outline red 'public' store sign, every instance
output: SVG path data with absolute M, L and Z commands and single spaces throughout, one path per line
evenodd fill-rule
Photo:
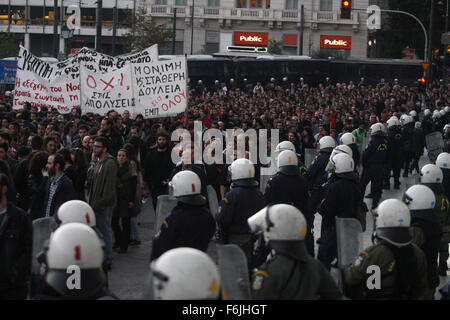
M 333 36 L 321 35 L 320 40 L 320 46 L 321 48 L 340 49 L 345 49 L 349 50 L 351 49 L 352 37 L 348 36 Z
M 240 45 L 261 46 L 267 46 L 268 44 L 268 33 L 248 32 L 234 32 L 234 45 Z

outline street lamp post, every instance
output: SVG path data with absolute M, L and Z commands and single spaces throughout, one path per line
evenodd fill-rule
M 194 25 L 194 16 L 195 0 L 192 0 L 191 15 L 191 48 L 190 53 L 192 56 L 193 52 L 193 43 Z

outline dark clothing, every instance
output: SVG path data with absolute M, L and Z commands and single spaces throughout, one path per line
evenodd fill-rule
M 419 160 L 422 155 L 424 151 L 425 143 L 425 136 L 423 130 L 420 128 L 414 128 L 413 134 L 412 147 L 412 151 L 413 161 L 411 169 L 410 167 L 410 172 L 412 172 L 415 168 L 417 173 L 421 172 L 420 171 L 419 166 Z
M 394 185 L 399 188 L 400 182 L 399 180 L 402 160 L 403 146 L 403 137 L 401 131 L 399 127 L 394 127 L 388 130 L 388 138 L 387 136 L 388 144 L 388 148 L 387 159 L 388 163 L 386 167 L 387 168 L 385 176 L 385 185 L 390 185 L 390 180 L 391 170 L 393 173 L 394 181 Z
M 82 168 L 74 169 L 75 175 L 73 180 L 72 180 L 75 191 L 79 200 L 85 201 L 85 185 L 87 177 L 87 167 L 80 167 Z
M 54 195 L 52 201 L 50 209 L 50 216 L 54 216 L 57 212 L 58 208 L 64 203 L 71 200 L 76 200 L 77 196 L 73 186 L 72 181 L 68 177 L 63 174 L 59 182 Z M 45 213 L 49 199 L 51 183 L 51 179 L 49 179 L 46 186 L 44 202 L 44 217 Z
M 63 170 L 65 171 L 63 171 L 66 176 L 72 181 L 72 184 L 74 184 L 74 181 L 76 177 L 76 173 L 72 165 L 68 166 L 68 167 Z
M 226 193 L 224 197 L 220 202 L 219 207 L 219 214 L 218 218 L 219 226 L 221 230 L 221 234 L 226 242 L 226 238 L 228 234 L 249 234 L 250 230 L 247 221 L 248 218 L 266 206 L 264 197 L 257 187 L 246 187 L 236 186 Z
M 217 199 L 221 199 L 220 189 L 221 177 L 223 171 L 223 167 L 225 167 L 221 164 L 214 164 L 212 165 L 205 165 L 207 174 L 206 173 L 207 179 L 207 184 L 212 186 L 214 189 L 217 195 Z
M 427 115 L 429 116 L 424 116 L 424 117 L 421 123 L 421 128 L 423 128 L 424 134 L 425 135 L 426 135 L 433 132 L 433 121 L 431 117 L 431 115 Z
M 32 221 L 39 218 L 44 217 L 45 214 L 44 209 L 44 202 L 48 177 L 45 177 L 41 174 L 37 175 L 31 174 L 28 177 L 28 189 L 31 195 L 30 199 L 30 203 L 29 214 Z
M 289 204 L 294 206 L 302 212 L 306 217 L 307 213 L 308 194 L 307 189 L 307 182 L 305 178 L 299 175 L 294 176 L 286 175 L 280 172 L 279 172 L 269 180 L 266 187 L 264 196 L 267 204 Z
M 6 290 L 20 289 L 27 286 L 31 270 L 32 238 L 32 225 L 29 216 L 21 209 L 11 204 L 8 204 L 6 213 L 0 214 L 0 287 L 1 295 L 5 294 Z
M 117 173 L 117 205 L 115 210 L 120 217 L 125 217 L 125 218 L 134 216 L 134 212 L 133 208 L 129 208 L 128 203 L 135 202 L 137 186 L 137 176 L 129 163 L 128 163 L 118 168 Z
M 442 227 L 436 214 L 432 211 L 430 212 L 411 212 L 411 231 L 413 242 L 419 246 L 423 251 L 426 257 L 427 263 L 427 268 L 428 288 L 436 288 L 439 284 L 439 277 L 437 271 L 437 265 L 440 242 L 442 234 Z
M 353 144 L 347 145 L 351 148 L 352 152 L 352 157 L 354 161 L 355 164 L 355 168 L 357 168 L 359 164 L 361 155 L 360 154 L 358 146 L 356 143 L 351 143 Z
M 112 134 L 108 136 L 104 135 L 103 136 L 108 139 L 109 144 L 108 149 L 108 153 L 112 155 L 113 157 L 117 157 L 118 152 L 122 147 L 124 143 L 123 137 L 117 131 L 112 129 L 111 133 Z
M 363 153 L 362 162 L 363 166 L 363 170 L 360 182 L 362 190 L 361 197 L 361 201 L 363 200 L 367 184 L 371 181 L 371 192 L 373 197 L 372 208 L 376 208 L 381 197 L 383 184 L 383 177 L 385 176 L 384 167 L 386 166 L 388 158 L 388 142 L 386 138 L 381 136 L 373 136 L 372 140 L 369 143 L 367 149 Z
M 153 241 L 153 246 L 151 254 L 151 260 L 156 259 L 166 251 L 179 247 L 191 247 L 206 252 L 209 242 L 212 238 L 215 232 L 216 226 L 214 219 L 206 206 L 194 206 L 178 202 L 177 206 L 173 209 L 171 213 L 162 224 L 158 233 Z
M 18 206 L 24 210 L 28 210 L 29 206 L 30 199 L 30 195 L 28 189 L 28 177 L 29 173 L 28 168 L 29 162 L 33 154 L 32 152 L 23 160 L 17 165 L 16 169 L 16 173 L 14 177 L 14 183 L 16 190 L 19 195 L 18 202 Z
M 328 163 L 331 152 L 320 152 L 318 156 L 317 156 L 309 167 L 307 171 L 306 177 L 308 181 L 309 190 L 323 186 L 321 185 L 327 181 L 328 172 L 325 169 Z
M 164 194 L 168 194 L 168 189 L 167 185 L 163 185 L 162 181 L 166 180 L 168 181 L 172 171 L 175 166 L 172 161 L 171 157 L 171 153 L 170 149 L 160 153 L 157 149 L 152 149 L 146 156 L 143 165 L 143 180 L 147 183 L 151 193 L 153 200 L 154 209 L 156 207 L 157 197 Z
M 330 178 L 331 182 L 325 192 L 324 199 L 317 211 L 322 215 L 322 232 L 320 246 L 319 244 L 318 258 L 324 265 L 326 269 L 330 270 L 331 263 L 337 256 L 337 244 L 335 222 L 335 217 L 352 218 L 356 218 L 358 213 L 359 204 L 361 200 L 361 188 L 358 182 L 358 176 L 355 171 L 350 173 L 341 175 L 334 175 Z
M 403 149 L 403 154 L 404 170 L 403 177 L 407 177 L 409 171 L 410 163 L 413 157 L 413 137 L 414 125 L 413 123 L 409 123 L 404 126 L 402 130 L 403 142 L 404 142 Z

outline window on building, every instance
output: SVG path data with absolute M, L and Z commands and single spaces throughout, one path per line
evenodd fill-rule
M 270 8 L 270 1 L 272 0 L 236 0 L 236 7 L 239 8 L 254 8 L 252 9 L 261 8 Z
M 167 0 L 156 0 L 156 5 L 167 5 Z
M 332 11 L 332 0 L 320 0 L 320 11 Z
M 220 7 L 220 0 L 208 0 L 208 7 Z
M 175 5 L 178 6 L 186 6 L 187 4 L 187 0 L 175 0 Z
M 219 43 L 220 35 L 219 31 L 216 31 L 206 30 L 205 45 L 205 50 L 207 54 L 212 54 L 218 52 L 219 52 Z
M 286 0 L 286 8 L 287 10 L 291 10 L 298 9 L 298 0 Z

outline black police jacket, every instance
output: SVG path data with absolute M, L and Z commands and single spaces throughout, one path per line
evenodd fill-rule
M 373 136 L 367 147 L 363 152 L 362 161 L 364 167 L 372 165 L 383 165 L 387 162 L 388 142 L 386 138 L 382 136 Z
M 388 144 L 388 149 L 389 159 L 392 161 L 398 161 L 402 158 L 403 146 L 403 136 L 401 131 L 398 127 L 393 129 L 389 129 L 388 132 L 388 138 L 387 136 Z
M 420 128 L 414 128 L 413 132 L 412 147 L 412 152 L 415 154 L 423 154 L 424 149 L 425 145 L 425 136 L 423 130 Z
M 216 229 L 216 225 L 214 219 L 209 210 L 206 206 L 195 206 L 179 202 L 162 224 L 158 233 L 153 241 L 153 246 L 151 254 L 151 260 L 156 259 L 165 252 L 171 249 L 179 247 L 191 247 L 206 252 L 209 242 L 212 238 Z
M 351 143 L 353 144 L 347 145 L 351 148 L 352 152 L 352 157 L 355 163 L 355 167 L 357 167 L 360 161 L 360 157 L 361 157 L 358 146 L 356 143 Z
M 425 135 L 426 135 L 433 132 L 433 121 L 431 117 L 432 116 L 425 116 L 422 121 L 421 126 L 423 129 Z
M 331 152 L 320 152 L 319 154 L 313 162 L 308 169 L 306 176 L 308 181 L 308 189 L 312 189 L 316 187 L 319 187 L 327 181 L 328 174 L 325 169 L 328 163 Z
M 335 217 L 352 218 L 356 218 L 359 204 L 361 197 L 361 188 L 359 182 L 358 175 L 354 172 L 342 175 L 334 175 L 331 177 L 332 181 L 325 191 L 324 199 L 319 206 L 318 211 L 322 216 L 322 224 L 324 228 L 329 228 L 333 229 L 335 226 Z
M 437 271 L 437 264 L 440 242 L 442 234 L 442 228 L 440 224 L 437 216 L 432 212 L 411 212 L 411 227 L 418 227 L 422 229 L 425 235 L 425 241 L 421 247 L 426 257 L 427 263 L 427 268 L 428 286 L 431 288 L 437 287 L 439 284 L 439 277 Z
M 0 289 L 10 289 L 24 286 L 29 279 L 31 271 L 32 239 L 32 225 L 29 216 L 21 209 L 11 204 L 8 204 L 6 213 L 0 215 Z
M 308 193 L 307 190 L 307 182 L 305 178 L 300 175 L 287 175 L 279 172 L 269 180 L 266 187 L 264 196 L 268 204 L 289 204 L 294 206 L 298 209 L 306 216 L 307 210 Z
M 251 187 L 235 186 L 225 194 L 224 198 L 220 201 L 219 208 L 218 222 L 222 235 L 235 234 L 248 234 L 250 231 L 247 221 L 247 219 L 260 210 L 265 207 L 266 203 L 265 199 L 262 193 L 260 192 L 258 187 Z

